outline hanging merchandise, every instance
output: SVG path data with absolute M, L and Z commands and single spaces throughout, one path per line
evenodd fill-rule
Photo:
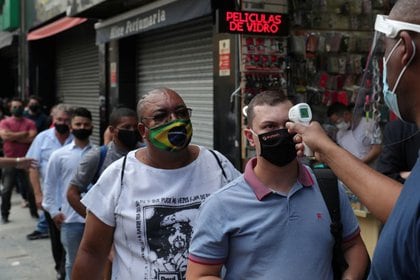
M 356 102 L 359 88 L 363 80 L 364 69 L 370 49 L 374 18 L 375 14 L 384 13 L 384 6 L 382 1 L 371 0 L 359 1 L 345 1 L 336 0 L 332 1 L 292 1 L 290 9 L 291 13 L 291 26 L 294 26 L 290 39 L 290 55 L 291 83 L 293 87 L 288 89 L 312 106 L 314 113 L 314 119 L 324 123 L 326 116 L 326 107 L 335 102 L 341 102 L 347 105 Z M 372 119 L 375 109 L 375 121 L 382 121 L 378 113 L 381 109 L 380 97 L 376 96 L 367 100 L 363 100 L 363 104 L 368 102 L 367 106 L 361 107 L 370 111 L 362 113 Z

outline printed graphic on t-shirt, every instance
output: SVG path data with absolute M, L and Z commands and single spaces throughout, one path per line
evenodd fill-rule
M 144 208 L 146 242 L 145 246 L 150 253 L 151 266 L 148 272 L 152 279 L 161 280 L 180 280 L 185 278 L 188 254 L 188 250 L 192 234 L 192 223 L 197 215 L 200 202 L 179 206 L 157 205 L 149 206 Z

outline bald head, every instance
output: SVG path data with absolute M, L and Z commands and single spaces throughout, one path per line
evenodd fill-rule
M 416 24 L 420 24 L 420 1 L 418 0 L 398 0 L 393 7 L 389 15 L 393 19 L 402 21 Z
M 165 88 L 157 88 L 150 91 L 140 99 L 137 105 L 137 110 L 138 116 L 140 120 L 144 117 L 144 114 L 147 109 L 151 104 L 162 103 L 169 100 L 170 99 L 178 99 L 184 104 L 182 99 L 178 93 L 171 89 L 167 88 L 163 87 Z

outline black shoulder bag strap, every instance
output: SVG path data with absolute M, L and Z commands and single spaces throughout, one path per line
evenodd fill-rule
M 342 232 L 343 230 L 341 221 L 340 208 L 340 201 L 337 178 L 335 174 L 330 169 L 326 168 L 324 169 L 313 169 L 316 177 L 323 197 L 329 212 L 331 220 L 330 231 L 333 236 L 335 240 L 333 248 L 333 255 L 332 264 L 334 276 L 334 279 L 341 279 L 343 272 L 347 269 L 348 265 L 344 257 L 344 254 L 342 248 Z
M 223 167 L 221 162 L 217 155 L 216 154 L 213 150 L 209 149 L 210 152 L 212 153 L 216 160 L 218 164 L 222 171 L 222 173 L 224 177 L 227 180 L 228 179 Z

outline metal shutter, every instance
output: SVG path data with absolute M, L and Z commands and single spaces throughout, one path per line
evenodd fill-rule
M 193 131 L 193 143 L 213 148 L 213 64 L 212 41 L 213 31 L 211 18 L 203 18 L 148 34 L 139 35 L 137 43 L 137 93 L 138 99 L 153 88 L 162 87 L 168 87 L 173 89 L 181 95 L 187 105 L 193 109 L 192 117 Z
M 99 66 L 98 49 L 95 43 L 95 35 L 93 26 L 88 24 L 83 25 L 65 32 L 57 36 L 56 55 L 56 82 L 57 96 L 60 101 L 78 107 L 85 107 L 92 113 L 94 129 L 91 137 L 91 141 L 96 144 L 100 144 L 99 93 Z

